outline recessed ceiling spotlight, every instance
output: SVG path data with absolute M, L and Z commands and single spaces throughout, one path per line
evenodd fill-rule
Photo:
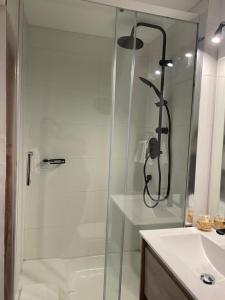
M 155 73 L 155 75 L 159 76 L 160 74 L 161 76 L 161 71 L 160 70 L 156 70 Z
M 193 57 L 193 54 L 191 52 L 187 52 L 186 54 L 185 52 L 185 57 L 189 58 Z
M 169 67 L 173 67 L 173 65 L 174 67 L 173 62 L 168 62 L 167 66 Z
M 215 35 L 212 39 L 212 42 L 215 44 L 219 44 L 221 41 L 221 37 L 219 35 Z
M 223 27 L 225 27 L 225 22 L 221 22 L 218 27 L 213 37 L 212 38 L 212 42 L 216 44 L 220 43 L 221 41 Z

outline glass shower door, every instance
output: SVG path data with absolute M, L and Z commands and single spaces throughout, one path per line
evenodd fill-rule
M 111 158 L 111 168 L 109 182 L 109 201 L 105 277 L 105 299 L 137 300 L 139 296 L 140 244 L 139 230 L 178 227 L 184 226 L 186 200 L 186 193 L 189 151 L 189 140 L 192 110 L 194 72 L 195 68 L 195 56 L 197 29 L 197 24 L 146 14 L 129 12 L 120 10 L 117 14 L 117 30 L 114 113 L 114 121 L 112 133 Z M 132 35 L 132 27 L 134 35 L 139 39 L 136 44 L 121 43 L 120 37 Z M 160 106 L 162 102 L 162 109 L 160 118 Z M 159 132 L 161 131 L 159 146 Z M 159 192 L 159 179 L 160 181 L 160 195 Z M 145 201 L 142 197 L 145 193 Z M 155 143 L 150 146 L 150 142 Z M 158 204 L 156 200 L 161 200 Z
M 18 295 L 20 300 L 29 299 L 87 299 L 98 300 L 103 298 L 106 208 L 108 196 L 108 173 L 110 130 L 111 126 L 111 75 L 114 39 L 116 8 L 78 0 L 71 1 L 23 0 L 20 9 L 24 9 L 23 28 L 23 48 L 21 93 L 19 102 L 21 112 L 20 143 L 18 168 L 21 193 L 17 195 L 17 222 L 16 253 L 15 258 L 18 265 L 16 272 L 16 300 Z
M 110 163 L 109 194 L 109 202 L 107 224 L 106 251 L 105 282 L 104 299 L 108 299 L 113 300 L 117 299 L 120 292 L 120 282 L 119 278 L 121 277 L 121 259 L 124 235 L 124 213 L 118 205 L 117 199 L 117 195 L 122 195 L 126 194 L 126 190 L 128 166 L 128 153 L 130 122 L 132 90 L 133 75 L 134 69 L 134 50 L 127 51 L 115 43 L 115 51 L 113 77 L 113 110 L 111 151 Z M 116 41 L 120 36 L 129 35 L 136 22 L 136 12 L 122 11 L 118 9 L 117 11 L 116 32 Z

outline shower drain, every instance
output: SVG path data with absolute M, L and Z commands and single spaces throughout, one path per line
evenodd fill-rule
M 203 283 L 210 285 L 213 285 L 215 282 L 215 277 L 213 275 L 205 273 L 203 273 L 202 275 L 201 273 L 200 279 L 201 279 Z

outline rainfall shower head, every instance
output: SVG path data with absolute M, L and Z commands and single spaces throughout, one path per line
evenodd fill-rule
M 117 42 L 120 47 L 127 49 L 134 49 L 134 46 L 136 50 L 137 50 L 142 48 L 144 44 L 142 40 L 138 38 L 135 39 L 133 35 L 132 34 L 129 36 L 124 36 L 119 38 Z
M 119 46 L 125 49 L 133 49 L 135 48 L 136 50 L 140 49 L 144 46 L 144 42 L 140 39 L 136 37 L 136 38 L 134 37 L 135 33 L 135 27 L 133 27 L 129 36 L 123 36 L 119 38 L 117 42 Z M 161 32 L 163 36 L 163 41 L 164 45 L 163 47 L 165 50 L 166 38 L 166 33 L 164 29 L 160 26 L 159 25 L 142 22 L 138 22 L 136 25 L 136 28 L 141 27 L 139 26 L 155 29 L 161 31 Z M 165 57 L 161 58 L 164 59 L 164 58 Z
M 140 80 L 151 88 L 153 88 L 156 94 L 160 100 L 163 98 L 161 93 L 155 85 L 150 81 L 142 77 L 139 77 Z

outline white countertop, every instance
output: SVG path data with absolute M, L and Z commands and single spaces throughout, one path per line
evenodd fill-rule
M 157 254 L 165 264 L 195 299 L 204 300 L 225 300 L 225 245 L 225 236 L 218 235 L 213 229 L 211 232 L 202 232 L 194 228 L 176 228 L 174 229 L 146 230 L 140 231 L 141 236 L 147 243 Z M 205 237 L 221 249 L 220 254 L 222 255 L 221 266 L 222 273 L 218 272 L 218 270 L 214 268 L 207 256 L 205 255 L 203 250 L 198 247 L 199 251 L 196 247 L 194 243 L 184 243 L 191 239 L 189 238 L 195 236 L 197 241 L 199 235 Z M 217 279 L 214 285 L 206 285 L 200 280 L 200 276 L 203 270 L 207 271 L 208 266 Z M 177 243 L 177 247 L 171 247 L 167 241 L 168 236 L 173 238 L 171 239 L 182 237 L 183 240 L 182 245 Z M 204 256 L 202 262 L 198 260 L 198 252 Z M 211 255 L 214 248 L 212 246 Z M 185 252 L 187 253 L 181 253 L 181 251 Z

